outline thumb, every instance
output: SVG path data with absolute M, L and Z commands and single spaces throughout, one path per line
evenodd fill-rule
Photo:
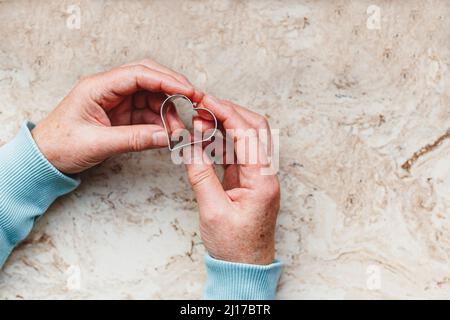
M 103 131 L 101 135 L 100 142 L 104 145 L 111 155 L 129 152 L 135 152 L 155 148 L 167 146 L 167 137 L 165 131 L 160 125 L 133 125 L 117 126 L 102 128 Z
M 183 149 L 183 155 L 185 159 L 188 176 L 191 185 L 198 203 L 201 209 L 204 208 L 207 212 L 212 211 L 209 209 L 216 209 L 222 207 L 223 204 L 227 203 L 228 196 L 224 190 L 222 185 L 214 170 L 213 166 L 205 163 L 201 164 L 197 163 L 197 160 L 190 161 L 186 162 L 185 151 Z M 200 210 L 201 214 L 204 210 Z
M 189 180 L 191 184 L 200 208 L 205 208 L 206 213 L 210 212 L 214 209 L 223 206 L 223 204 L 227 203 L 228 196 L 224 190 L 222 184 L 217 176 L 211 161 L 203 150 L 201 144 L 196 144 L 183 149 L 183 159 L 186 166 Z M 194 129 L 201 125 L 200 121 L 194 121 Z M 204 210 L 200 210 L 201 214 Z

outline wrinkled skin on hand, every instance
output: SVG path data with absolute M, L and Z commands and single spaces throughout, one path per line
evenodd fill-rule
M 166 95 L 180 93 L 185 95 L 194 101 L 200 101 L 203 94 L 195 89 L 185 77 L 150 60 L 146 60 L 127 65 L 82 79 L 53 111 L 32 130 L 33 137 L 44 156 L 60 171 L 67 174 L 72 174 L 81 172 L 100 163 L 109 157 L 122 153 L 139 151 L 167 146 L 167 141 L 159 114 L 159 110 Z

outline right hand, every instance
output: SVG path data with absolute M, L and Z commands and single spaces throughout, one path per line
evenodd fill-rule
M 267 154 L 260 147 L 258 153 L 258 160 L 256 164 L 250 164 L 246 163 L 225 165 L 224 181 L 220 182 L 213 167 L 207 159 L 201 148 L 194 148 L 195 157 L 203 157 L 201 163 L 195 162 L 187 165 L 188 176 L 196 197 L 199 206 L 201 235 L 205 246 L 208 252 L 213 258 L 226 261 L 252 264 L 265 265 L 273 263 L 275 256 L 275 226 L 280 203 L 280 187 L 276 175 L 261 175 L 261 169 L 267 166 Z M 262 116 L 230 102 L 219 100 L 210 96 L 205 96 L 198 106 L 207 108 L 213 112 L 226 130 L 267 130 L 270 138 L 270 130 L 267 120 Z M 231 136 L 235 141 L 235 154 L 237 159 L 243 159 L 248 151 L 238 147 L 244 138 L 237 132 Z M 255 136 L 257 143 L 261 147 L 258 136 Z

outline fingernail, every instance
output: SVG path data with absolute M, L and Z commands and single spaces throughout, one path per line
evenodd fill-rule
M 162 131 L 157 131 L 153 133 L 152 137 L 152 141 L 154 146 L 159 146 L 164 147 L 162 146 L 167 146 L 168 141 L 167 140 L 167 136 L 165 131 L 161 130 Z

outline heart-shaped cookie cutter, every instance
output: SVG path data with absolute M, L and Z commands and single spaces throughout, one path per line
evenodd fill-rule
M 179 94 L 175 94 L 167 97 L 164 101 L 161 106 L 160 113 L 161 119 L 166 133 L 168 144 L 169 151 L 173 151 L 187 146 L 205 142 L 210 140 L 214 136 L 217 131 L 218 127 L 218 122 L 216 117 L 212 111 L 206 108 L 198 107 L 194 106 L 193 102 L 187 97 L 183 95 Z M 171 143 L 171 139 L 168 127 L 165 120 L 164 113 L 166 107 L 169 106 L 169 103 L 176 99 L 180 98 L 186 100 L 190 103 L 194 111 L 198 111 L 202 110 L 207 112 L 212 115 L 215 124 L 214 129 L 211 135 L 201 140 L 196 141 L 192 141 L 188 143 L 180 144 L 176 144 L 173 148 Z

